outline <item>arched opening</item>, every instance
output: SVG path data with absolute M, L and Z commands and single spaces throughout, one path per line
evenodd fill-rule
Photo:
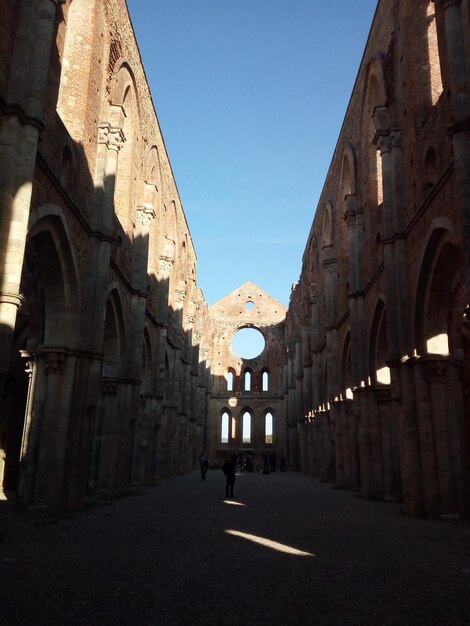
M 227 373 L 227 391 L 233 391 L 234 389 L 234 371 L 231 369 L 229 369 Z
M 122 66 L 117 75 L 113 92 L 113 105 L 116 115 L 119 110 L 119 117 L 124 137 L 124 141 L 119 151 L 116 175 L 114 196 L 115 212 L 125 231 L 129 236 L 133 229 L 133 222 L 138 198 L 137 189 L 137 164 L 134 158 L 134 152 L 138 129 L 138 111 L 136 93 L 133 78 L 126 66 Z
M 151 388 L 152 368 L 152 354 L 150 337 L 149 332 L 145 327 L 144 332 L 141 369 L 141 393 L 144 394 L 150 393 Z
M 270 410 L 268 411 L 265 416 L 265 444 L 272 444 L 273 442 L 273 428 L 274 424 L 273 415 Z
M 344 340 L 343 349 L 341 369 L 341 390 L 345 399 L 353 399 L 353 394 L 352 367 L 351 360 L 351 339 L 350 332 L 348 331 Z
M 390 369 L 387 364 L 388 354 L 387 325 L 386 311 L 384 303 L 381 299 L 376 306 L 371 331 L 369 347 L 369 375 L 371 384 L 384 384 L 389 385 L 391 381 Z
M 113 290 L 107 299 L 104 330 L 103 347 L 102 375 L 106 377 L 117 377 L 121 375 L 122 364 L 125 362 L 124 321 L 120 300 L 117 290 Z
M 269 372 L 268 370 L 264 370 L 262 373 L 262 391 L 265 392 L 269 391 Z
M 251 443 L 252 436 L 251 432 L 252 426 L 252 417 L 250 411 L 246 411 L 243 413 L 242 424 L 242 441 L 244 444 Z
M 32 375 L 39 359 L 44 357 L 33 352 L 40 345 L 42 355 L 47 354 L 49 346 L 54 353 L 74 348 L 78 335 L 78 294 L 75 265 L 68 237 L 57 208 L 49 207 L 55 214 L 46 214 L 47 208 L 37 210 L 44 215 L 29 230 L 25 251 L 20 288 L 23 302 L 17 314 L 10 357 L 10 365 L 0 411 L 0 485 L 5 492 L 15 492 L 18 485 L 21 456 L 24 456 L 24 470 L 32 470 L 32 452 L 28 447 L 29 439 L 22 444 L 26 406 L 30 407 L 32 412 L 37 411 L 37 403 L 41 402 L 41 410 L 47 413 L 50 409 L 46 398 L 37 399 L 35 385 L 30 385 L 26 370 Z M 43 440 L 41 444 L 44 450 L 55 445 L 54 441 Z
M 222 414 L 221 419 L 221 428 L 220 443 L 225 444 L 229 442 L 229 432 L 230 418 L 230 414 L 226 411 L 225 410 Z
M 444 227 L 439 226 L 434 229 L 429 239 L 423 259 L 421 267 L 416 296 L 415 315 L 415 341 L 416 349 L 419 354 L 432 354 L 447 355 L 454 350 L 454 346 L 461 347 L 461 342 L 460 336 L 462 324 L 465 320 L 465 308 L 468 303 L 464 302 L 467 295 L 464 291 L 464 266 L 463 255 L 453 235 Z M 459 294 L 461 311 L 456 311 L 457 294 Z
M 244 379 L 244 391 L 248 392 L 251 391 L 252 383 L 252 374 L 250 370 L 246 370 L 244 374 L 243 381 Z
M 331 248 L 333 244 L 333 230 L 332 209 L 331 204 L 327 203 L 324 208 L 322 224 L 322 249 Z

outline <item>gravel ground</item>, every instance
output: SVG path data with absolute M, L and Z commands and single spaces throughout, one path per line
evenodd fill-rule
M 70 518 L 44 519 L 16 515 L 8 504 L 0 501 L 0 624 L 61 625 L 121 624 L 126 625 L 222 625 L 369 624 L 470 625 L 470 524 L 452 521 L 434 522 L 403 517 L 398 504 L 366 502 L 350 491 L 341 491 L 295 473 L 251 474 L 237 476 L 234 503 L 224 501 L 224 476 L 220 470 L 211 470 L 203 483 L 197 473 L 164 481 L 152 488 L 136 488 L 134 494 L 115 502 L 96 504 Z M 270 540 L 268 546 L 255 542 L 251 537 Z M 278 551 L 279 544 L 291 552 Z M 295 554 L 293 548 L 310 554 Z

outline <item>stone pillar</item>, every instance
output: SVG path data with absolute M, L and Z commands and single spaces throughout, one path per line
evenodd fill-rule
M 52 40 L 57 10 L 61 0 L 39 0 L 35 3 L 23 2 L 20 11 L 12 61 L 12 69 L 6 93 L 7 101 L 0 103 L 0 337 L 0 405 L 3 397 L 3 385 L 9 369 L 10 350 L 18 311 L 22 301 L 19 292 L 26 239 L 39 134 L 43 127 L 42 116 L 44 96 L 46 92 Z
M 19 499 L 22 506 L 41 505 L 56 510 L 64 507 L 67 499 L 66 492 L 77 487 L 68 483 L 69 469 L 69 451 L 71 443 L 70 422 L 71 407 L 70 398 L 73 394 L 75 371 L 75 358 L 68 355 L 65 348 L 40 347 L 33 353 L 24 353 L 29 359 L 31 378 L 27 403 L 24 434 L 21 455 L 22 474 L 19 485 Z

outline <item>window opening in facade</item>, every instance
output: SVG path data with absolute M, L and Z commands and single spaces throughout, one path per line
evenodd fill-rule
M 265 418 L 265 443 L 268 444 L 272 444 L 273 442 L 273 416 L 271 412 L 267 412 Z
M 251 391 L 251 373 L 250 371 L 246 371 L 244 375 L 244 390 L 247 391 Z
M 221 423 L 221 443 L 228 443 L 229 437 L 229 415 L 226 411 L 222 414 Z
M 228 371 L 227 376 L 227 391 L 233 391 L 233 389 L 234 375 L 232 371 Z
M 243 443 L 251 443 L 251 415 L 247 410 L 243 415 L 243 424 L 242 439 Z
M 267 371 L 264 371 L 262 374 L 262 391 L 264 392 L 268 391 L 269 387 L 269 375 Z

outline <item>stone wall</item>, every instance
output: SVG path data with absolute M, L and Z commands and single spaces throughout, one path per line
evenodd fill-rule
M 469 53 L 470 27 L 467 2 L 380 0 L 351 98 L 305 249 L 301 277 L 292 294 L 286 325 L 289 354 L 286 397 L 291 447 L 289 455 L 304 472 L 377 499 L 402 499 L 405 512 L 417 515 L 470 516 L 470 412 L 469 408 L 470 325 L 469 171 L 470 158 Z
M 255 469 L 263 466 L 263 456 L 276 454 L 278 462 L 285 453 L 286 445 L 283 368 L 285 363 L 284 324 L 286 308 L 252 282 L 247 282 L 221 300 L 210 307 L 209 312 L 213 326 L 213 341 L 211 355 L 211 369 L 212 379 L 210 403 L 209 456 L 211 462 L 221 464 L 229 454 L 235 453 L 245 457 L 250 456 Z M 238 355 L 231 343 L 236 332 L 246 328 L 258 330 L 264 339 L 264 346 L 258 355 Z
M 210 384 L 208 355 L 211 329 L 206 302 L 196 280 L 196 256 L 124 0 L 40 0 L 2 3 L 2 50 L 0 70 L 0 319 L 1 361 L 0 471 L 3 493 L 16 496 L 23 507 L 77 508 L 88 498 L 124 494 L 130 483 L 153 484 L 158 477 L 192 470 L 206 435 Z

